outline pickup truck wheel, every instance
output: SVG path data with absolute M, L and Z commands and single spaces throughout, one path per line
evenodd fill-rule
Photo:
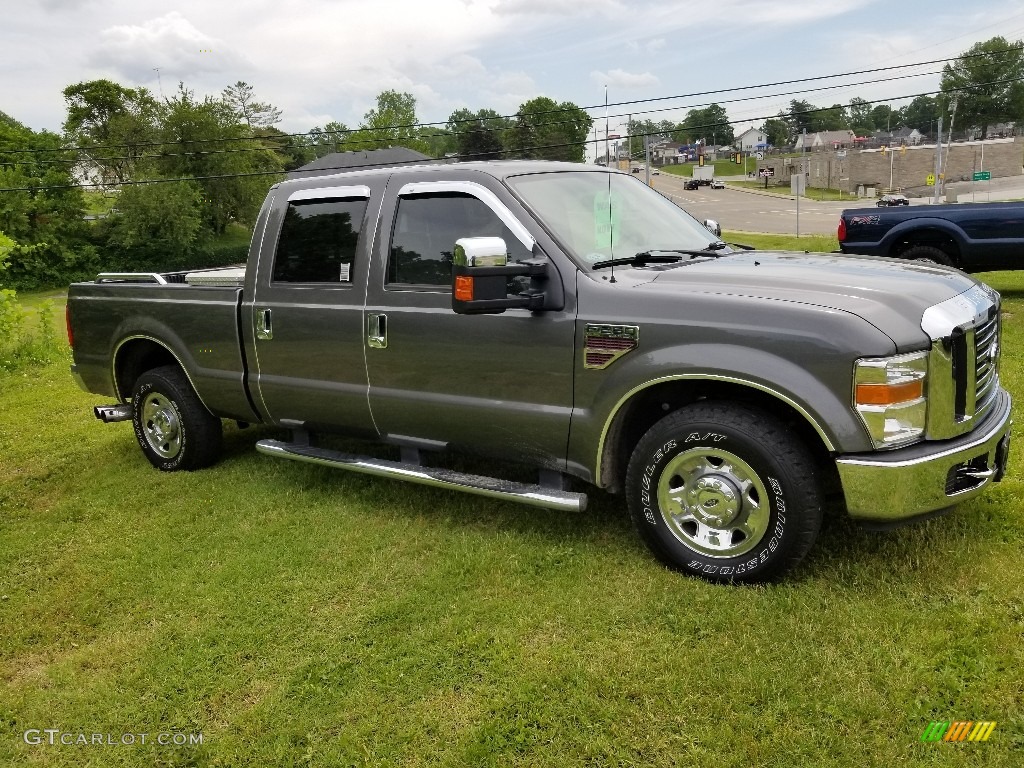
M 917 245 L 919 246 L 913 246 L 900 254 L 900 258 L 928 263 L 933 263 L 948 266 L 955 266 L 947 254 L 938 248 L 931 246 Z
M 644 435 L 631 456 L 627 472 L 626 493 L 631 514 L 643 540 L 657 557 L 669 566 L 714 582 L 760 582 L 774 579 L 795 565 L 811 548 L 822 521 L 822 496 L 814 461 L 805 446 L 786 426 L 766 412 L 740 405 L 705 402 L 687 406 L 663 418 Z
M 221 448 L 222 433 L 220 420 L 209 413 L 199 400 L 183 372 L 177 366 L 163 366 L 146 372 L 139 377 L 133 390 L 132 409 L 134 430 L 142 451 L 153 466 L 162 471 L 191 470 L 208 466 L 216 460 Z

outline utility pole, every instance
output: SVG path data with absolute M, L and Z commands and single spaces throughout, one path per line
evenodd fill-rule
M 160 70 L 157 66 L 153 69 L 156 71 L 158 79 L 158 85 L 161 98 L 162 99 L 164 98 L 162 90 L 162 83 L 160 75 Z
M 937 204 L 939 196 L 939 186 L 941 171 L 942 124 L 942 115 L 940 114 L 937 125 L 936 148 L 936 153 L 934 167 L 933 204 Z
M 609 125 L 608 102 L 608 88 L 605 84 L 605 103 L 606 115 L 605 150 L 606 166 L 610 168 L 609 145 Z
M 650 135 L 644 135 L 645 155 L 646 179 L 647 186 L 651 186 L 651 177 L 650 164 L 651 160 L 650 151 Z
M 801 154 L 798 181 L 796 187 L 796 236 L 800 237 L 800 201 L 801 193 L 805 181 L 804 172 L 804 154 L 806 150 L 806 127 L 802 130 Z
M 940 189 L 944 191 L 944 179 L 945 173 L 948 163 L 948 158 L 952 137 L 956 111 L 958 101 L 955 95 L 951 101 L 951 119 L 949 131 L 947 139 L 947 144 L 945 156 L 941 164 L 941 173 L 939 179 L 937 179 Z M 941 144 L 940 146 L 940 156 L 941 154 Z

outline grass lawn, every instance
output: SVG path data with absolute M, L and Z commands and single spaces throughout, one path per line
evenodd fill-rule
M 707 165 L 713 167 L 715 176 L 729 176 L 742 175 L 744 172 L 742 164 L 737 164 L 730 160 L 720 160 L 711 162 Z M 683 164 L 669 164 L 662 166 L 660 170 L 664 173 L 686 177 L 692 177 L 695 163 L 687 163 Z
M 1017 446 L 1007 479 L 945 517 L 887 533 L 865 532 L 840 519 L 828 523 L 807 561 L 783 584 L 744 588 L 713 586 L 664 569 L 643 549 L 618 499 L 594 492 L 587 514 L 566 515 L 272 459 L 254 453 L 253 443 L 273 430 L 227 428 L 225 455 L 216 467 L 195 473 L 158 474 L 141 456 L 128 424 L 102 425 L 90 413 L 101 398 L 77 390 L 63 362 L 0 377 L 0 766 L 776 766 L 1019 766 L 1024 745 L 1024 452 Z M 1024 272 L 983 275 L 1005 298 L 1003 377 L 1024 413 Z M 921 733 L 934 720 L 993 720 L 998 726 L 986 743 L 922 743 Z M 29 729 L 110 737 L 136 733 L 134 745 L 26 744 Z M 165 747 L 154 743 L 163 733 L 202 739 L 202 745 Z
M 111 208 L 115 206 L 119 195 L 115 192 L 112 193 L 94 190 L 84 190 L 83 195 L 86 203 L 85 210 L 86 214 L 95 215 L 104 215 L 109 213 Z
M 722 239 L 727 242 L 732 242 L 752 246 L 761 250 L 771 250 L 804 251 L 830 253 L 839 249 L 838 241 L 835 235 L 805 235 L 798 237 L 794 235 L 783 234 L 756 233 L 724 230 L 722 234 Z
M 804 199 L 812 200 L 837 201 L 848 201 L 852 204 L 863 205 L 874 205 L 870 201 L 866 201 L 836 189 L 825 189 L 808 187 Z M 763 181 L 752 180 L 748 181 L 737 181 L 727 182 L 730 186 L 747 188 L 793 198 L 788 186 L 774 186 L 770 184 L 766 189 Z

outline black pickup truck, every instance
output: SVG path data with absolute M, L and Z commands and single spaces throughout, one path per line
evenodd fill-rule
M 842 253 L 895 257 L 954 266 L 968 272 L 1024 268 L 1024 202 L 999 202 L 995 203 L 952 204 L 929 206 L 896 206 L 844 210 L 841 215 L 837 235 Z
M 960 271 L 941 266 L 824 254 L 732 251 L 703 225 L 630 174 L 566 163 L 499 162 L 374 169 L 284 182 L 272 188 L 258 218 L 246 268 L 187 273 L 108 274 L 71 286 L 68 307 L 75 375 L 85 389 L 117 401 L 95 409 L 103 421 L 131 421 L 145 457 L 160 470 L 198 469 L 217 460 L 223 419 L 276 425 L 291 434 L 256 443 L 263 454 L 567 511 L 586 507 L 580 483 L 624 496 L 642 538 L 661 560 L 688 573 L 719 581 L 763 581 L 785 572 L 809 550 L 827 507 L 874 524 L 898 523 L 969 499 L 1003 476 L 1010 436 L 1010 395 L 999 385 L 1000 301 L 998 294 Z M 325 444 L 329 432 L 391 445 L 347 454 Z M 471 453 L 487 468 L 472 475 L 445 466 L 447 452 Z M 506 472 L 512 462 L 534 470 L 536 483 Z

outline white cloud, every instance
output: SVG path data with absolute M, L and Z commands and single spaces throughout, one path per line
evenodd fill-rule
M 219 72 L 234 72 L 247 67 L 244 58 L 233 50 L 225 41 L 203 33 L 176 10 L 138 25 L 117 25 L 104 30 L 100 33 L 99 47 L 89 57 L 89 62 L 94 65 L 108 68 L 136 82 L 149 82 L 153 77 L 153 70 L 158 67 L 175 78 L 187 81 L 189 75 Z
M 651 87 L 659 85 L 660 81 L 658 77 L 648 72 L 640 73 L 632 73 L 619 69 L 614 69 L 607 72 L 592 71 L 589 76 L 596 85 L 606 85 L 612 88 L 627 89 Z
M 577 0 L 498 0 L 492 9 L 496 15 L 515 16 L 568 16 L 577 17 L 598 14 L 614 17 L 627 11 L 624 5 L 616 0 L 591 0 L 584 2 Z

